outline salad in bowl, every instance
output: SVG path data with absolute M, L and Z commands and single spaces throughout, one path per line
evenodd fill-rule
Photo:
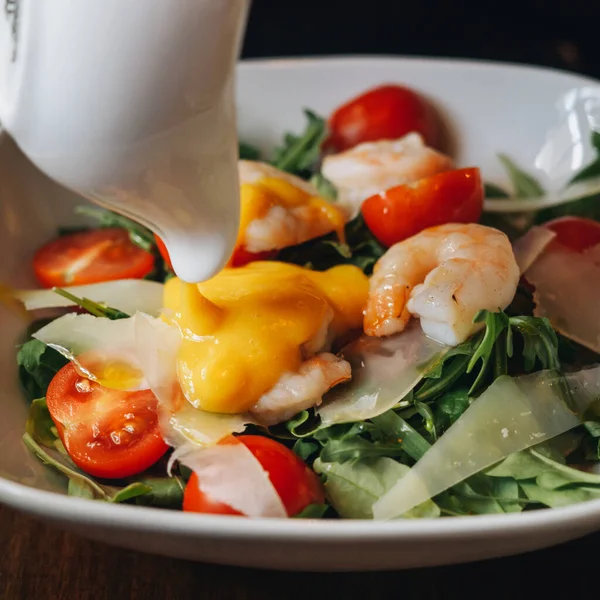
M 9 290 L 5 299 L 33 316 L 16 356 L 16 366 L 30 408 L 23 439 L 30 452 L 63 476 L 68 494 L 108 502 L 138 504 L 201 513 L 284 518 L 429 518 L 526 511 L 567 505 L 600 497 L 599 328 L 595 312 L 600 270 L 600 213 L 594 180 L 600 172 L 600 157 L 583 167 L 560 198 L 550 198 L 538 181 L 503 154 L 498 157 L 513 184 L 508 190 L 484 181 L 476 164 L 460 165 L 445 151 L 442 120 L 427 100 L 403 84 L 385 83 L 350 99 L 325 119 L 307 109 L 305 131 L 288 135 L 268 157 L 249 144 L 240 143 L 241 223 L 236 247 L 226 268 L 211 280 L 192 286 L 175 277 L 163 242 L 142 226 L 103 209 L 81 205 L 77 211 L 89 218 L 89 227 L 62 230 L 38 249 L 31 264 L 42 290 Z M 593 133 L 592 144 L 600 153 L 600 133 Z

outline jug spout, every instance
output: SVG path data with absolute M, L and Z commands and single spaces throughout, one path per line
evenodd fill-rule
M 175 0 L 148 0 L 85 2 L 70 0 L 37 3 L 8 0 L 0 28 L 0 122 L 34 164 L 52 178 L 101 205 L 138 220 L 161 236 L 169 251 L 175 271 L 188 281 L 200 281 L 217 272 L 227 261 L 237 238 L 239 215 L 239 189 L 237 177 L 237 145 L 234 94 L 234 71 L 249 7 L 249 0 Z

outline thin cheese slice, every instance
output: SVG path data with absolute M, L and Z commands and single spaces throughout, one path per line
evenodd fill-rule
M 501 376 L 492 384 L 424 455 L 410 471 L 373 505 L 374 519 L 392 519 L 512 454 L 548 440 L 577 426 L 582 422 L 586 410 L 596 400 L 600 391 L 600 366 L 570 374 L 564 380 L 549 370 L 515 378 Z M 565 387 L 571 394 L 570 407 L 564 400 Z
M 377 338 L 364 336 L 343 349 L 342 354 L 352 365 L 352 383 L 339 386 L 327 395 L 324 402 L 317 411 L 325 425 L 365 420 L 381 414 L 399 403 L 415 386 L 422 378 L 426 367 L 437 357 L 441 357 L 448 347 L 429 338 L 424 334 L 418 321 L 413 319 L 405 331 L 394 336 L 383 338 Z
M 104 304 L 133 316 L 134 312 L 142 312 L 155 316 L 159 315 L 163 298 L 163 284 L 156 282 L 137 279 L 129 279 L 77 286 L 66 286 L 65 290 L 80 298 L 86 298 L 95 302 Z M 54 290 L 16 290 L 13 295 L 22 302 L 29 311 L 48 308 L 75 307 L 75 303 L 54 292 Z
M 263 517 L 284 518 L 288 516 L 280 497 L 273 486 L 268 474 L 246 446 L 233 438 L 229 438 L 227 442 L 203 449 L 196 448 L 179 456 L 179 460 L 197 474 L 200 488 L 207 496 L 217 501 L 222 502 L 249 517 Z
M 556 331 L 596 352 L 600 352 L 600 316 L 598 312 L 598 300 L 600 296 L 600 265 L 596 258 L 596 251 L 582 254 L 571 251 L 555 243 L 552 248 L 545 251 L 526 272 L 526 278 L 534 287 L 535 316 L 547 317 Z

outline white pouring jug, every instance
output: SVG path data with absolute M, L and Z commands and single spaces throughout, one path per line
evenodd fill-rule
M 3 130 L 10 135 L 33 163 L 53 179 L 101 205 L 143 223 L 160 236 L 166 244 L 176 273 L 187 282 L 199 282 L 212 276 L 225 265 L 235 244 L 239 222 L 239 189 L 237 171 L 237 143 L 234 97 L 234 70 L 251 0 L 4 0 L 4 14 L 0 15 L 0 122 Z

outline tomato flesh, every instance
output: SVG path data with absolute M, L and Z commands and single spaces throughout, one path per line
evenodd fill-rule
M 483 203 L 483 188 L 479 168 L 466 168 L 437 174 L 410 184 L 398 186 L 364 200 L 361 208 L 362 214 L 368 227 L 381 243 L 388 247 L 418 233 L 427 228 L 448 223 L 466 223 L 477 222 L 481 215 Z
M 296 454 L 280 443 L 266 437 L 251 435 L 242 435 L 235 438 L 248 448 L 268 474 L 274 488 L 280 497 L 289 517 L 297 514 L 309 505 L 324 502 L 324 496 L 319 479 L 315 474 Z M 214 501 L 201 490 L 199 478 L 193 473 L 185 489 L 183 506 L 184 511 L 217 514 L 241 515 L 243 514 L 223 503 Z
M 360 143 L 385 139 L 396 139 L 414 131 L 422 135 L 426 144 L 435 147 L 439 142 L 439 127 L 437 118 L 431 106 L 414 91 L 400 85 L 383 85 L 369 90 L 336 109 L 329 119 L 330 136 L 325 145 L 339 152 L 353 147 Z
M 131 392 L 108 388 L 81 376 L 70 362 L 56 374 L 49 385 L 46 396 L 48 409 L 67 452 L 76 465 L 90 475 L 101 478 L 116 479 L 127 477 L 143 472 L 158 461 L 167 451 L 168 447 L 159 433 L 156 396 L 149 390 Z
M 33 257 L 33 267 L 36 278 L 42 286 L 47 287 L 89 284 L 121 279 L 142 278 L 153 270 L 154 259 L 151 253 L 145 251 L 132 243 L 126 230 L 119 228 L 105 228 L 96 230 L 76 233 L 59 237 L 40 248 Z
M 594 220 L 578 217 L 572 217 L 568 216 L 555 219 L 544 223 L 544 227 L 556 233 L 555 241 L 575 252 L 581 253 L 588 249 L 600 244 L 600 223 Z

